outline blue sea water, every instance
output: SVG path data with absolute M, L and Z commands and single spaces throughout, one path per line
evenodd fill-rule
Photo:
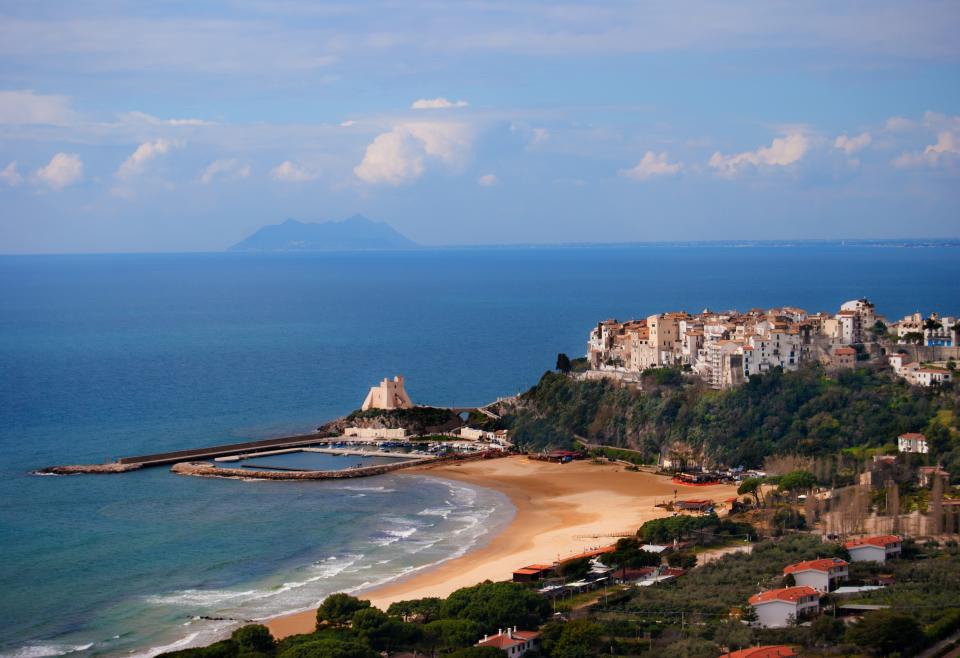
M 589 328 L 599 319 L 641 317 L 660 310 L 796 305 L 812 310 L 835 310 L 843 300 L 867 295 L 891 319 L 916 310 L 960 314 L 960 250 L 954 247 L 906 248 L 803 245 L 791 247 L 658 246 L 436 250 L 388 253 L 119 255 L 0 257 L 0 653 L 24 656 L 148 653 L 208 640 L 238 623 L 197 618 L 253 619 L 314 605 L 329 592 L 371 585 L 437 562 L 486 539 L 513 514 L 508 501 L 498 493 L 428 477 L 397 474 L 344 482 L 249 482 L 178 477 L 161 468 L 110 476 L 39 477 L 28 474 L 33 468 L 304 431 L 358 406 L 368 387 L 384 376 L 403 373 L 414 401 L 439 405 L 474 405 L 530 387 L 561 351 L 581 355 Z

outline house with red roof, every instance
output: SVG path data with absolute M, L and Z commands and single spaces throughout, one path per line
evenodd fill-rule
M 749 602 L 756 613 L 758 625 L 767 628 L 787 627 L 793 620 L 799 620 L 817 614 L 819 610 L 819 604 L 821 593 L 809 586 L 795 586 L 761 592 L 750 597 Z
M 763 646 L 752 647 L 733 652 L 723 654 L 718 658 L 787 658 L 797 656 L 796 652 L 790 647 L 783 645 L 767 645 Z
M 852 562 L 868 561 L 884 563 L 889 559 L 899 557 L 902 547 L 902 538 L 895 535 L 880 535 L 878 536 L 870 536 L 846 542 L 844 546 L 850 555 Z
M 496 635 L 486 636 L 475 645 L 479 647 L 493 647 L 504 651 L 509 658 L 519 658 L 528 652 L 538 648 L 540 633 L 533 631 L 518 630 L 514 628 L 500 629 Z
M 792 575 L 796 586 L 808 586 L 825 593 L 834 589 L 838 583 L 848 577 L 848 563 L 844 560 L 837 558 L 827 558 L 821 559 L 804 561 L 786 566 L 783 571 L 784 576 Z
M 898 435 L 898 452 L 905 453 L 912 453 L 927 454 L 929 450 L 926 438 L 923 434 L 912 432 Z

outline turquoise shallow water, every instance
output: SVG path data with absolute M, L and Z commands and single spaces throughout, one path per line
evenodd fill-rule
M 444 405 L 473 405 L 528 387 L 552 364 L 558 351 L 582 354 L 588 328 L 602 317 L 640 317 L 659 310 L 794 305 L 833 310 L 846 299 L 867 295 L 890 317 L 918 310 L 960 313 L 960 252 L 955 248 L 846 248 L 825 246 L 726 248 L 708 246 L 425 251 L 385 254 L 244 255 L 234 254 L 0 257 L 0 653 L 31 656 L 65 653 L 125 655 L 207 638 L 237 622 L 196 620 L 196 616 L 248 619 L 313 605 L 327 593 L 388 579 L 467 549 L 510 518 L 510 504 L 497 493 L 419 476 L 393 474 L 349 483 L 238 482 L 177 477 L 160 468 L 118 476 L 34 477 L 30 469 L 302 431 L 359 406 L 368 387 L 387 375 L 403 373 L 415 401 Z

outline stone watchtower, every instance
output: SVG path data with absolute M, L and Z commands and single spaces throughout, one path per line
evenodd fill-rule
M 398 375 L 392 380 L 386 378 L 377 386 L 371 388 L 364 401 L 361 408 L 364 411 L 371 409 L 382 409 L 386 410 L 410 408 L 414 406 L 404 387 L 404 378 Z

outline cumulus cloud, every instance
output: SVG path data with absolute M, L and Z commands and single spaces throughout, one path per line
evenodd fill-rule
M 36 124 L 63 125 L 71 124 L 77 120 L 76 114 L 70 107 L 68 98 L 60 95 L 45 95 L 37 94 L 30 90 L 23 91 L 0 91 L 0 124 L 13 124 L 17 125 Z
M 16 161 L 11 161 L 0 173 L 0 180 L 1 180 L 10 186 L 17 186 L 21 184 L 24 178 L 18 173 Z
M 187 127 L 196 126 L 205 126 L 214 125 L 213 122 L 194 118 L 180 118 L 164 119 L 142 112 L 134 111 L 121 114 L 120 117 L 123 121 L 134 123 L 143 123 L 155 126 Z
M 83 163 L 78 155 L 60 152 L 54 155 L 48 164 L 40 168 L 35 172 L 35 176 L 38 181 L 54 189 L 61 189 L 79 181 L 83 175 Z
M 944 131 L 939 133 L 936 142 L 927 146 L 922 152 L 907 152 L 902 154 L 894 160 L 894 165 L 899 168 L 912 168 L 925 166 L 932 167 L 950 164 L 960 156 L 960 140 L 953 131 Z
M 345 120 L 339 124 L 341 128 L 342 127 L 350 127 L 356 124 L 356 120 Z
M 629 169 L 624 169 L 619 172 L 621 176 L 635 180 L 642 181 L 661 176 L 669 176 L 677 174 L 682 168 L 681 162 L 670 163 L 666 152 L 662 152 L 658 154 L 652 151 L 647 151 L 643 157 L 637 165 Z
M 380 134 L 367 146 L 364 157 L 354 169 L 355 176 L 368 183 L 398 185 L 414 181 L 422 175 L 425 169 L 425 159 L 433 159 L 453 167 L 461 166 L 470 149 L 472 137 L 469 127 L 463 124 L 418 122 L 395 126 L 391 131 Z
M 895 116 L 887 119 L 885 123 L 885 130 L 892 132 L 899 132 L 912 129 L 915 125 L 914 121 L 904 117 L 899 116 Z
M 845 133 L 837 137 L 834 143 L 834 147 L 844 151 L 847 155 L 851 155 L 861 150 L 870 144 L 872 140 L 870 133 L 866 131 L 855 137 L 850 137 Z
M 451 101 L 443 97 L 438 97 L 433 99 L 420 99 L 413 102 L 410 108 L 415 110 L 432 109 L 445 109 L 466 107 L 470 104 L 466 101 L 462 100 Z
M 158 139 L 153 141 L 140 144 L 134 152 L 121 164 L 116 173 L 117 178 L 130 179 L 143 173 L 148 163 L 157 157 L 183 145 L 179 140 Z
M 270 175 L 273 180 L 283 182 L 293 182 L 295 183 L 311 181 L 319 177 L 319 173 L 300 164 L 287 160 L 273 168 L 270 172 Z
M 206 185 L 211 183 L 216 179 L 237 179 L 249 177 L 251 170 L 250 166 L 233 157 L 228 159 L 219 159 L 212 162 L 201 171 L 199 177 L 200 182 Z
M 753 151 L 749 151 L 727 156 L 715 151 L 709 161 L 709 165 L 717 170 L 718 174 L 725 177 L 735 177 L 745 166 L 763 167 L 786 166 L 797 162 L 803 158 L 809 147 L 809 141 L 803 133 L 795 132 L 782 137 L 775 138 L 769 146 L 761 147 Z
M 478 184 L 483 187 L 488 187 L 493 186 L 499 183 L 498 177 L 495 174 L 489 173 L 483 175 L 478 178 Z

